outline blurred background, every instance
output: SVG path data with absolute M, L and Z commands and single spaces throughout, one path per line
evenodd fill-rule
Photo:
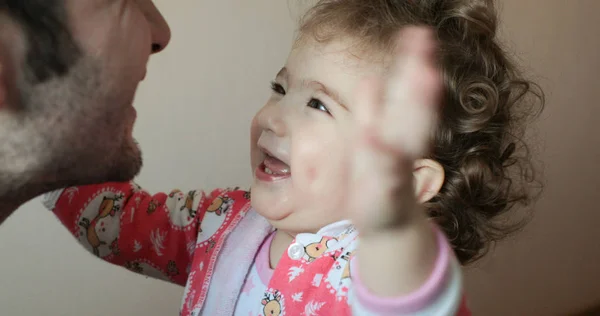
M 486 258 L 466 270 L 468 295 L 475 315 L 573 315 L 600 302 L 600 208 L 596 200 L 600 186 L 600 169 L 595 166 L 600 160 L 600 107 L 597 95 L 600 91 L 600 23 L 597 18 L 600 7 L 598 0 L 501 0 L 502 38 L 508 49 L 516 54 L 528 73 L 541 85 L 547 95 L 546 111 L 535 127 L 540 142 L 534 146 L 545 166 L 546 190 L 536 209 L 536 217 L 523 233 L 499 246 Z M 249 121 L 269 96 L 269 83 L 286 59 L 295 26 L 296 8 L 281 0 L 223 0 L 219 1 L 157 0 L 157 4 L 170 23 L 173 33 L 171 45 L 165 52 L 152 58 L 149 76 L 143 83 L 137 97 L 138 121 L 135 134 L 145 153 L 145 168 L 137 182 L 151 192 L 193 188 L 211 188 L 235 185 L 247 186 L 251 178 L 248 157 Z M 26 205 L 0 228 L 0 314 L 13 316 L 136 315 L 159 316 L 177 314 L 183 292 L 182 288 L 143 277 L 99 261 L 82 249 L 37 200 Z

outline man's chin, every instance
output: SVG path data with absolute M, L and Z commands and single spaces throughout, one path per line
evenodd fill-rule
M 99 159 L 89 156 L 69 161 L 64 159 L 62 164 L 56 163 L 44 172 L 36 173 L 29 176 L 25 174 L 15 178 L 23 181 L 12 181 L 0 189 L 0 224 L 3 220 L 2 213 L 7 216 L 21 205 L 38 196 L 55 190 L 69 187 L 100 184 L 110 182 L 127 182 L 133 180 L 140 172 L 143 164 L 141 152 L 136 145 L 127 147 L 120 151 L 118 157 Z M 3 184 L 2 179 L 0 177 L 0 184 Z
M 124 182 L 132 180 L 139 175 L 143 165 L 142 153 L 138 146 L 137 142 L 132 138 L 126 149 L 122 151 L 118 158 L 114 162 L 113 167 L 110 169 L 105 181 L 101 182 Z
M 110 182 L 125 182 L 133 180 L 141 171 L 143 164 L 141 151 L 135 142 L 132 140 L 125 144 L 114 156 L 108 157 L 103 157 L 103 159 L 84 159 L 76 162 L 79 166 L 74 168 L 71 166 L 64 166 L 68 169 L 61 173 L 64 175 L 61 180 L 61 187 L 67 187 L 98 184 Z
M 119 169 L 111 171 L 111 172 L 108 176 L 98 180 L 95 184 L 103 183 L 108 182 L 124 182 L 131 181 L 138 176 L 141 169 L 141 166 L 134 169 L 131 167 Z

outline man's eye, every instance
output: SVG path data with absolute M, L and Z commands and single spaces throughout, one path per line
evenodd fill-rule
M 320 100 L 313 98 L 307 103 L 307 106 L 313 108 L 317 110 L 323 111 L 329 114 L 330 114 L 329 110 L 327 108 Z
M 272 81 L 271 86 L 272 91 L 276 93 L 281 95 L 285 95 L 286 93 L 286 92 L 282 85 L 279 84 L 275 82 L 273 82 Z

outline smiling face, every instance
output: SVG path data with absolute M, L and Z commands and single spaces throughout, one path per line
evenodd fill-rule
M 7 199 L 38 193 L 28 187 L 33 181 L 49 188 L 112 181 L 123 181 L 131 179 L 139 172 L 141 165 L 141 154 L 131 135 L 136 114 L 132 106 L 138 84 L 145 76 L 149 56 L 165 47 L 169 40 L 170 32 L 163 18 L 150 0 L 67 0 L 53 2 L 58 13 L 55 17 L 61 20 L 68 32 L 55 31 L 60 44 L 70 43 L 75 49 L 68 52 L 54 46 L 40 47 L 44 41 L 33 41 L 22 11 L 34 10 L 35 6 L 13 11 L 0 12 L 0 70 L 0 84 L 5 97 L 0 99 L 0 198 Z M 70 54 L 57 58 L 70 61 L 67 73 L 39 78 L 40 71 L 36 67 L 36 53 L 51 58 L 64 53 Z
M 381 75 L 383 70 L 381 64 L 358 58 L 349 52 L 348 42 L 338 41 L 322 44 L 306 39 L 293 49 L 284 68 L 280 71 L 272 85 L 273 93 L 266 105 L 259 111 L 253 120 L 251 134 L 251 160 L 254 173 L 254 182 L 252 188 L 252 203 L 254 208 L 277 228 L 292 234 L 303 232 L 315 232 L 327 225 L 343 219 L 343 202 L 340 192 L 348 181 L 347 167 L 348 161 L 345 138 L 349 136 L 349 129 L 353 123 L 352 107 L 355 89 L 364 76 Z

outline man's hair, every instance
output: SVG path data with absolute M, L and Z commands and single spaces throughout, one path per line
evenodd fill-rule
M 35 83 L 40 83 L 57 76 L 64 76 L 81 55 L 79 47 L 73 38 L 70 29 L 66 9 L 63 0 L 0 0 L 0 14 L 4 14 L 15 21 L 22 29 L 27 41 L 26 63 L 28 79 Z
M 498 21 L 492 0 L 321 0 L 305 15 L 300 26 L 298 43 L 308 39 L 324 43 L 344 35 L 357 41 L 359 52 L 392 53 L 398 31 L 406 25 L 424 25 L 434 29 L 439 45 L 439 64 L 444 80 L 444 101 L 441 111 L 441 120 L 434 137 L 434 147 L 430 157 L 443 165 L 445 172 L 445 181 L 439 193 L 427 206 L 430 216 L 435 219 L 449 237 L 458 258 L 462 263 L 469 263 L 482 256 L 491 244 L 521 227 L 529 216 L 517 221 L 498 220 L 517 204 L 530 204 L 541 186 L 535 181 L 531 157 L 523 140 L 527 119 L 533 118 L 543 109 L 543 94 L 537 85 L 523 78 L 513 60 L 504 51 L 497 38 Z

